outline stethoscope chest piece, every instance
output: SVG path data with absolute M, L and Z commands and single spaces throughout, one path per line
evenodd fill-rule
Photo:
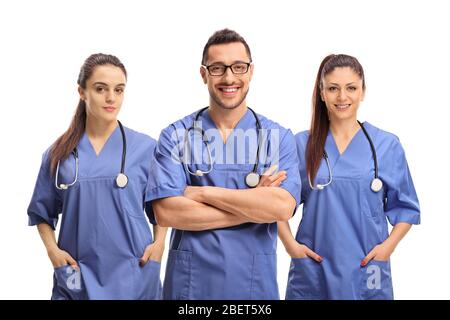
M 125 174 L 121 173 L 119 173 L 116 178 L 116 185 L 120 188 L 125 188 L 128 182 L 128 178 Z
M 254 172 L 251 172 L 246 175 L 245 180 L 246 185 L 250 188 L 255 188 L 259 183 L 260 179 L 260 175 Z
M 383 185 L 383 182 L 378 178 L 374 178 L 371 183 L 371 190 L 374 192 L 378 192 L 382 189 Z

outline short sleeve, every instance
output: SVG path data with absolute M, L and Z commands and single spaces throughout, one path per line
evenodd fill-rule
M 29 225 L 32 226 L 42 223 L 46 223 L 55 229 L 58 221 L 58 216 L 62 210 L 62 203 L 55 187 L 52 176 L 50 172 L 49 159 L 49 150 L 47 150 L 42 157 L 42 161 L 31 200 L 27 211 L 29 219 Z
M 395 225 L 400 222 L 404 222 L 412 224 L 420 224 L 420 212 L 419 203 L 404 151 L 397 137 L 392 149 L 392 156 L 389 157 L 389 162 L 386 167 L 389 168 L 389 173 L 382 177 L 381 178 L 386 185 L 386 194 L 385 213 L 391 225 Z
M 162 131 L 154 153 L 154 157 L 151 163 L 147 189 L 145 196 L 146 210 L 152 224 L 156 224 L 156 220 L 151 205 L 151 201 L 163 198 L 175 196 L 182 196 L 187 185 L 186 176 L 180 159 L 179 144 L 183 141 L 179 139 L 181 134 L 174 129 L 176 128 L 172 125 Z
M 279 144 L 279 154 L 278 169 L 286 171 L 288 177 L 281 183 L 280 187 L 284 189 L 290 193 L 296 202 L 296 209 L 300 204 L 301 180 L 299 170 L 299 165 L 296 144 L 295 139 L 291 131 L 287 130 Z

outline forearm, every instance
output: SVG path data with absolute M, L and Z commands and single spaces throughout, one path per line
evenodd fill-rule
M 56 248 L 57 248 L 57 244 L 56 240 L 55 233 L 51 226 L 50 226 L 46 223 L 41 223 L 37 225 L 37 228 L 40 236 L 47 251 L 50 251 Z
M 181 196 L 173 197 L 160 199 L 153 202 L 153 207 L 155 211 L 156 219 L 159 225 L 165 227 L 171 227 L 182 230 L 195 231 L 199 231 L 230 227 L 252 221 L 237 216 L 225 211 Z
M 159 243 L 164 244 L 168 228 L 166 227 L 162 227 L 158 225 L 154 225 L 153 228 L 154 239 L 154 243 Z
M 401 223 L 397 223 L 393 228 L 389 236 L 384 242 L 384 243 L 390 247 L 393 252 L 398 244 L 408 232 L 411 228 L 411 224 L 402 222 Z
M 388 238 L 382 243 L 375 246 L 366 256 L 361 262 L 361 266 L 366 266 L 369 261 L 373 259 L 379 261 L 388 261 L 391 255 L 394 251 L 396 247 L 401 240 L 411 228 L 411 224 L 401 222 L 395 225 L 390 234 Z
M 297 242 L 292 233 L 288 222 L 284 221 L 282 221 L 277 223 L 278 227 L 278 235 L 284 246 L 287 252 L 290 252 L 290 249 L 297 244 Z
M 288 191 L 278 187 L 268 187 L 249 189 L 232 189 L 213 187 L 200 187 L 203 189 L 200 193 L 200 197 L 199 201 L 210 205 L 214 207 L 234 214 L 240 217 L 261 223 L 270 223 L 278 221 L 286 221 L 291 217 L 296 205 L 295 200 Z

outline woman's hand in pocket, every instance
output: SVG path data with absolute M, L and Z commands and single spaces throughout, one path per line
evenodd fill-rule
M 298 258 L 296 259 L 303 258 L 310 258 L 320 263 L 323 259 L 320 256 L 305 245 L 295 242 L 295 244 L 293 244 L 288 248 L 287 249 L 288 253 L 291 257 L 292 258 Z
M 69 253 L 56 247 L 53 248 L 49 250 L 48 251 L 48 255 L 54 268 L 57 268 L 62 267 L 66 265 L 70 265 L 73 268 L 78 271 L 79 267 L 77 263 Z
M 363 267 L 367 265 L 371 260 L 382 261 L 388 261 L 393 251 L 393 248 L 387 243 L 382 243 L 380 244 L 375 246 L 361 262 L 361 267 Z
M 164 244 L 161 242 L 153 242 L 152 244 L 148 245 L 144 251 L 143 255 L 140 259 L 140 265 L 141 267 L 145 265 L 149 260 L 155 261 L 160 263 L 161 262 L 164 251 Z

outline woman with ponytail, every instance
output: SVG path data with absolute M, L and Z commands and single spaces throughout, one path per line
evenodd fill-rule
M 314 86 L 312 117 L 310 130 L 297 134 L 296 138 L 302 181 L 301 199 L 303 204 L 303 215 L 295 239 L 287 222 L 279 222 L 279 235 L 288 253 L 292 256 L 285 299 L 393 299 L 393 292 L 389 258 L 396 247 L 414 223 L 419 225 L 420 219 L 419 204 L 403 149 L 397 137 L 366 122 L 357 121 L 357 112 L 365 94 L 365 81 L 363 69 L 356 58 L 342 54 L 327 56 L 321 63 Z M 388 233 L 388 221 L 394 228 Z
M 117 119 L 123 100 L 127 77 L 126 69 L 117 57 L 104 54 L 94 54 L 87 58 L 80 70 L 78 81 L 79 102 L 70 126 L 44 154 L 33 195 L 28 209 L 29 225 L 36 225 L 54 269 L 52 299 L 159 299 L 161 291 L 160 276 L 160 262 L 163 254 L 166 229 L 154 225 L 152 236 L 145 213 L 153 217 L 151 204 L 146 202 L 147 183 L 156 142 L 148 136 L 124 127 Z M 55 238 L 55 229 L 61 213 L 61 221 L 58 243 Z

